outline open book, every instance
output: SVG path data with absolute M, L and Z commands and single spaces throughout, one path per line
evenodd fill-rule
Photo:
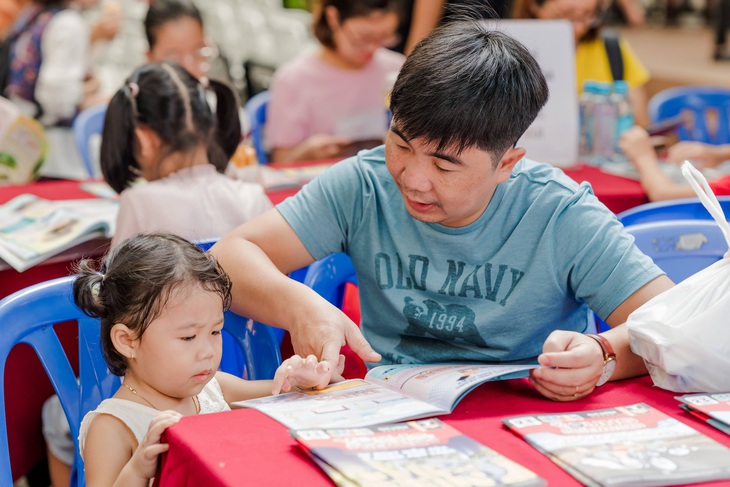
M 730 449 L 679 421 L 643 403 L 605 409 L 514 417 L 503 420 L 506 426 L 586 486 L 611 487 L 665 486 L 726 479 L 730 479 Z
M 547 483 L 531 471 L 472 439 L 437 419 L 429 419 L 404 423 L 394 423 L 366 428 L 293 430 L 291 434 L 323 470 L 340 486 L 400 486 L 404 485 L 439 486 L 477 485 L 526 487 L 541 486 Z
M 20 272 L 61 252 L 86 241 L 101 237 L 109 238 L 113 236 L 119 202 L 99 199 L 50 201 L 30 194 L 23 194 L 0 206 L 0 258 Z
M 681 402 L 680 408 L 697 417 L 705 421 L 712 426 L 730 435 L 730 393 L 716 393 L 714 394 L 689 394 L 677 397 L 675 398 Z
M 350 380 L 334 384 L 324 389 L 290 393 L 239 402 L 233 405 L 257 409 L 291 429 L 316 428 L 356 427 L 421 418 L 450 413 L 462 397 L 477 386 L 488 381 L 526 376 L 528 370 L 539 365 L 451 364 L 438 364 L 424 365 L 405 364 L 374 367 L 368 372 L 364 380 Z

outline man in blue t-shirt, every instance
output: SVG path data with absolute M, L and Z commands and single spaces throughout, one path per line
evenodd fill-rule
M 647 373 L 642 360 L 630 351 L 624 320 L 636 308 L 673 284 L 633 243 L 613 214 L 597 201 L 588 185 L 575 183 L 556 168 L 524 159 L 525 150 L 515 145 L 548 99 L 547 84 L 536 61 L 519 42 L 478 22 L 464 20 L 441 26 L 419 44 L 405 63 L 391 93 L 392 124 L 384 147 L 361 153 L 332 167 L 292 198 L 223 238 L 213 249 L 233 281 L 233 308 L 246 316 L 290 330 L 295 350 L 336 363 L 340 347 L 346 343 L 367 362 L 428 363 L 451 361 L 537 361 L 543 366 L 531 371 L 531 382 L 540 393 L 555 400 L 572 400 L 590 393 L 605 381 Z M 347 252 L 357 271 L 362 310 L 362 335 L 355 324 L 311 290 L 283 275 L 334 252 Z M 613 328 L 600 335 L 587 335 L 589 307 Z

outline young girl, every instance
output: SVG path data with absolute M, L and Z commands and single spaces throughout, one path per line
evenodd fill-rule
M 387 118 L 385 96 L 404 60 L 402 55 L 384 48 L 398 43 L 399 4 L 397 0 L 321 0 L 314 15 L 314 33 L 320 44 L 315 50 L 308 51 L 278 69 L 271 84 L 271 99 L 268 106 L 266 129 L 266 143 L 272 150 L 272 160 L 282 162 L 330 158 L 351 155 L 349 144 L 362 140 L 371 139 L 370 147 L 380 144 L 387 130 Z
M 141 234 L 127 240 L 107 255 L 98 272 L 88 260 L 80 262 L 73 295 L 78 306 L 87 314 L 101 319 L 101 347 L 110 372 L 124 377 L 122 385 L 113 397 L 102 402 L 96 410 L 87 414 L 81 425 L 79 443 L 84 460 L 87 485 L 146 485 L 154 475 L 159 454 L 168 448 L 159 442 L 161 433 L 184 416 L 229 410 L 232 402 L 263 396 L 297 387 L 307 388 L 326 385 L 331 375 L 329 364 L 317 362 L 313 355 L 304 360 L 295 355 L 279 367 L 273 381 L 248 381 L 217 371 L 222 352 L 221 339 L 225 308 L 230 302 L 231 281 L 212 256 L 182 238 L 169 234 Z
M 177 64 L 163 62 L 145 65 L 137 69 L 112 99 L 107 110 L 102 138 L 101 153 L 102 174 L 113 189 L 121 193 L 119 213 L 112 247 L 135 233 L 154 231 L 168 231 L 192 240 L 197 240 L 221 236 L 242 223 L 264 212 L 272 206 L 260 185 L 234 180 L 222 174 L 241 139 L 237 97 L 228 85 L 211 80 L 210 85 L 216 95 L 217 107 L 214 114 L 207 101 L 205 88 L 198 79 Z M 140 176 L 147 180 L 148 184 L 131 186 Z

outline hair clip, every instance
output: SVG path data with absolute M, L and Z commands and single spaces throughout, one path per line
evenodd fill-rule
M 130 82 L 128 85 L 129 90 L 132 97 L 136 98 L 139 93 L 139 86 L 138 84 L 134 82 Z

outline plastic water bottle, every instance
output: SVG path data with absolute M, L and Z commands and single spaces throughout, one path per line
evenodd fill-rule
M 630 129 L 634 124 L 634 119 L 631 105 L 628 96 L 629 86 L 627 82 L 622 80 L 614 81 L 613 92 L 611 96 L 616 107 L 616 129 L 614 147 L 615 154 L 621 154 L 621 150 L 619 146 L 619 139 L 623 133 Z
M 588 160 L 591 158 L 593 149 L 593 126 L 594 114 L 593 112 L 597 93 L 596 88 L 596 82 L 588 80 L 583 83 L 583 90 L 578 97 L 579 111 L 579 157 L 583 160 Z
M 617 107 L 611 96 L 611 85 L 607 83 L 598 83 L 596 88 L 597 92 L 597 97 L 594 105 L 593 112 L 593 160 L 594 164 L 599 165 L 612 159 L 616 140 Z

